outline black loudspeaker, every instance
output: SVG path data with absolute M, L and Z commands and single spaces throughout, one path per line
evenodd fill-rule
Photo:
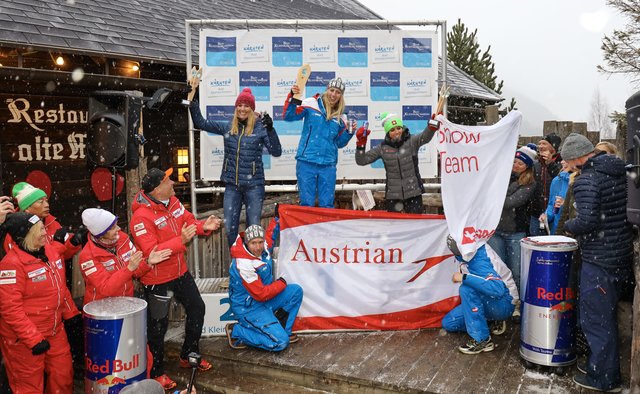
M 626 154 L 628 174 L 628 191 L 627 214 L 630 222 L 640 226 L 640 92 L 637 92 L 626 101 L 627 125 L 627 147 Z
M 92 94 L 89 103 L 89 117 L 90 129 L 87 136 L 87 158 L 90 164 L 103 167 L 128 168 L 136 168 L 139 162 L 138 145 L 135 138 L 140 122 L 142 99 L 129 93 L 118 91 L 97 91 Z

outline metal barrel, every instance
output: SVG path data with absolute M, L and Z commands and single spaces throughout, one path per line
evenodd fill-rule
M 85 393 L 102 394 L 110 394 L 117 393 L 127 385 L 146 378 L 147 356 L 147 339 L 146 335 L 147 327 L 146 301 L 132 297 L 112 297 L 91 302 L 84 306 L 85 362 Z
M 571 264 L 573 252 L 579 247 L 574 239 L 562 236 L 540 236 L 521 239 L 521 267 L 522 271 L 520 287 L 522 295 L 521 338 L 520 354 L 523 359 L 536 364 L 546 366 L 565 366 L 575 362 L 575 334 L 576 306 L 575 272 Z

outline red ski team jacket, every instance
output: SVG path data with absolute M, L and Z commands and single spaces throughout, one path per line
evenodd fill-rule
M 130 258 L 137 250 L 126 233 L 120 230 L 115 248 L 115 254 L 97 245 L 90 237 L 87 243 L 79 255 L 79 264 L 86 285 L 83 304 L 108 297 L 123 296 L 134 296 L 133 278 L 139 278 L 151 270 L 144 259 L 135 271 L 131 271 L 127 268 Z
M 13 244 L 9 251 L 0 263 L 0 336 L 12 341 L 22 341 L 27 347 L 31 348 L 41 341 L 55 334 L 63 328 L 62 319 L 67 320 L 79 313 L 66 286 L 64 263 L 57 250 L 50 244 L 45 245 L 45 253 L 49 261 L 46 263 L 17 247 Z
M 156 203 L 141 190 L 135 197 L 132 207 L 133 214 L 130 223 L 130 232 L 136 246 L 143 252 L 146 258 L 153 248 L 157 246 L 157 250 L 172 249 L 172 254 L 168 259 L 156 265 L 147 273 L 141 277 L 141 282 L 145 285 L 166 283 L 185 274 L 188 270 L 186 257 L 187 247 L 182 243 L 181 234 L 183 224 L 197 224 L 197 235 L 210 235 L 210 231 L 205 232 L 203 228 L 204 222 L 195 219 L 192 213 L 186 210 L 179 200 L 173 195 L 166 206 L 161 203 Z

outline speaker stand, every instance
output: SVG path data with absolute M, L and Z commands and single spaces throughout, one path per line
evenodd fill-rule
M 116 213 L 116 197 L 117 175 L 117 171 L 115 166 L 111 167 L 112 171 L 112 208 L 111 210 L 113 214 L 117 216 Z

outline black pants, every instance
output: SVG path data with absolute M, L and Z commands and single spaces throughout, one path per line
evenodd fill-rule
M 149 305 L 148 312 L 147 339 L 149 347 L 154 359 L 150 375 L 152 379 L 164 374 L 163 360 L 164 356 L 164 339 L 168 326 L 168 319 L 169 303 L 172 296 L 183 306 L 186 312 L 185 335 L 180 357 L 186 359 L 190 352 L 199 352 L 199 344 L 204 320 L 205 306 L 191 273 L 187 272 L 182 276 L 167 283 L 145 286 L 145 297 Z
M 424 214 L 424 208 L 421 195 L 420 195 L 403 200 L 397 199 L 386 200 L 386 207 L 388 212 L 401 212 L 419 214 Z

